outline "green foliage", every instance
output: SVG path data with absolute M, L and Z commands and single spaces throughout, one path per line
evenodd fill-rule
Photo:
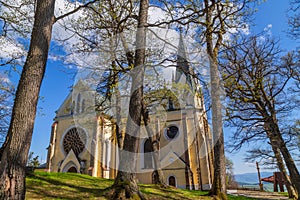
M 27 166 L 36 168 L 37 167 L 41 164 L 40 163 L 38 159 L 39 159 L 39 156 L 35 156 L 34 158 L 34 152 L 30 152 L 28 156 Z

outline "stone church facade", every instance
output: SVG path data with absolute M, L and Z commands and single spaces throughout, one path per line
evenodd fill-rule
M 202 96 L 199 82 L 192 77 L 193 73 L 188 64 L 184 44 L 181 36 L 179 44 L 176 71 L 172 78 L 172 86 L 167 89 L 173 95 L 166 96 L 159 101 L 164 111 L 164 115 L 162 120 L 161 113 L 152 109 L 150 116 L 153 131 L 156 135 L 159 143 L 159 161 L 167 184 L 180 188 L 207 190 L 211 188 L 213 173 L 213 165 L 212 140 Z M 109 112 L 96 112 L 93 106 L 96 94 L 82 81 L 78 81 L 60 107 L 56 112 L 51 132 L 50 144 L 48 148 L 47 165 L 48 172 L 71 172 L 87 174 L 95 177 L 108 178 L 112 179 L 116 177 L 118 169 L 118 148 L 116 134 L 116 121 Z M 142 128 L 139 143 L 139 150 L 137 157 L 136 170 L 139 183 L 153 183 L 154 179 L 154 163 L 152 155 L 152 147 L 148 137 Z M 124 126 L 122 127 L 123 133 L 125 132 Z

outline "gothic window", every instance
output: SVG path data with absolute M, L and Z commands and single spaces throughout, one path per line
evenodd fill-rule
M 173 139 L 177 136 L 179 131 L 178 127 L 173 125 L 174 126 L 169 126 L 166 130 L 166 135 L 169 139 Z
M 75 101 L 73 101 L 71 105 L 71 110 L 70 108 L 71 112 L 70 110 L 71 114 L 74 114 L 75 105 Z
M 85 99 L 83 99 L 82 102 L 81 108 L 81 112 L 85 112 Z
M 78 115 L 80 112 L 80 106 L 81 100 L 81 96 L 82 95 L 78 94 L 77 99 L 76 112 Z
M 174 109 L 174 105 L 173 100 L 170 96 L 168 100 L 169 106 L 168 110 L 170 111 L 173 111 Z
M 110 161 L 111 153 L 111 143 L 109 139 L 106 139 L 103 144 L 103 161 L 102 161 L 104 165 L 104 168 L 107 169 L 109 168 L 110 163 L 111 159 Z
M 67 155 L 69 153 L 71 149 L 72 149 L 77 157 L 78 157 L 79 154 L 84 150 L 87 139 L 85 132 L 82 129 L 78 128 L 71 128 L 65 135 L 63 141 L 63 148 Z
M 176 187 L 176 178 L 174 176 L 170 176 L 168 179 L 168 183 L 171 187 L 172 186 Z
M 153 168 L 152 159 L 152 145 L 149 139 L 147 139 L 144 144 L 144 167 L 145 169 L 149 169 Z

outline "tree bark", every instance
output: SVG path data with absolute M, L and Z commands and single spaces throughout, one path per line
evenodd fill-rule
M 211 89 L 212 125 L 213 132 L 214 152 L 214 174 L 212 188 L 210 192 L 211 195 L 215 195 L 222 199 L 227 199 L 226 192 L 226 170 L 225 163 L 224 142 L 222 116 L 221 98 L 220 85 L 220 81 L 217 56 L 219 51 L 218 46 L 222 40 L 222 33 L 218 34 L 218 40 L 216 45 L 214 47 L 213 40 L 214 40 L 213 36 L 214 30 L 212 18 L 213 12 L 215 12 L 214 5 L 209 5 L 209 0 L 204 0 L 205 5 L 206 25 L 206 49 L 209 56 L 210 62 L 210 75 Z
M 269 137 L 271 141 L 272 148 L 274 147 L 279 149 L 283 157 L 288 170 L 290 174 L 290 179 L 292 183 L 290 187 L 294 187 L 297 191 L 297 193 L 294 198 L 299 198 L 300 190 L 300 177 L 299 172 L 291 155 L 290 154 L 289 150 L 287 149 L 286 144 L 283 139 L 275 117 L 273 117 L 272 120 L 270 119 L 266 122 L 265 123 L 265 127 L 266 131 L 270 133 Z M 289 194 L 290 196 L 290 191 Z M 292 192 L 291 195 L 293 194 Z
M 150 122 L 149 114 L 144 105 L 143 108 L 143 117 L 144 125 L 145 125 L 148 136 L 149 139 L 152 145 L 152 155 L 154 162 L 155 184 L 158 184 L 165 188 L 166 186 L 165 179 L 164 181 L 164 176 L 159 159 L 159 148 L 158 133 L 156 134 L 154 134 L 151 127 L 150 128 L 149 120 Z
M 120 161 L 119 166 L 118 173 L 113 186 L 114 191 L 113 195 L 113 199 L 131 198 L 138 199 L 146 199 L 139 190 L 136 179 L 136 163 L 139 144 L 139 136 L 141 123 L 143 102 L 143 85 L 145 66 L 144 68 L 145 60 L 146 34 L 146 29 L 148 14 L 149 0 L 141 0 L 140 5 L 138 21 L 138 27 L 136 35 L 136 48 L 135 53 L 134 68 L 131 73 L 132 79 L 131 92 L 131 96 L 129 104 L 129 115 L 127 120 L 126 129 L 123 148 L 120 152 Z
M 32 32 L 30 46 L 26 61 L 23 69 L 16 93 L 9 130 L 3 148 L 2 146 L 3 152 L 1 159 L 0 172 L 0 199 L 25 199 L 25 168 L 32 137 L 33 130 L 39 93 L 45 70 L 51 38 L 52 27 L 54 22 L 54 8 L 55 0 L 38 0 L 36 7 L 35 18 Z
M 295 190 L 293 186 L 289 176 L 288 175 L 283 161 L 280 153 L 280 149 L 273 143 L 277 141 L 273 141 L 270 137 L 271 146 L 277 161 L 277 165 L 280 171 L 283 175 L 283 176 L 287 190 L 288 190 L 289 198 L 293 198 L 293 199 L 297 198 L 297 195 Z M 267 134 L 270 135 L 270 133 Z

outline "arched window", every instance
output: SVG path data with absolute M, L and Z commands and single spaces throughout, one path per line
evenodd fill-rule
M 174 176 L 170 176 L 168 179 L 168 183 L 171 187 L 172 186 L 176 187 L 176 178 Z
M 152 159 L 152 145 L 149 139 L 147 139 L 144 144 L 144 167 L 145 169 L 149 169 L 153 168 Z
M 78 115 L 80 112 L 80 106 L 81 100 L 81 96 L 82 95 L 78 94 L 77 99 L 76 112 Z
M 85 112 L 85 99 L 83 99 L 82 102 L 81 108 L 81 112 Z

